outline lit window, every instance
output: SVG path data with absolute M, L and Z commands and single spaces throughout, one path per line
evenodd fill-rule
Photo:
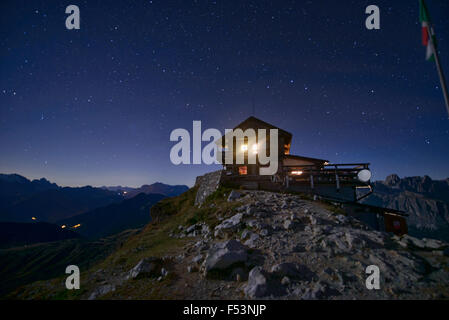
M 303 171 L 292 171 L 292 173 L 291 171 L 292 175 L 302 175 L 303 173 Z
M 257 154 L 258 150 L 258 146 L 259 145 L 256 144 L 252 145 L 252 149 L 253 153 Z
M 242 166 L 240 167 L 239 168 L 239 175 L 247 175 L 247 166 Z

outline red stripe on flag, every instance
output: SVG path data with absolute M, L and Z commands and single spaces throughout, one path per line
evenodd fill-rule
M 425 46 L 429 45 L 428 44 L 428 32 L 426 27 L 422 27 L 422 44 Z

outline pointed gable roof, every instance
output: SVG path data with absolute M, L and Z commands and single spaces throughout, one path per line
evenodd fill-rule
M 243 130 L 250 128 L 256 129 L 260 128 L 269 129 L 278 129 L 279 134 L 284 136 L 287 137 L 289 143 L 290 143 L 292 138 L 292 134 L 280 128 L 268 123 L 253 116 L 251 116 L 239 124 L 235 127 L 233 128 L 235 129 L 239 128 Z

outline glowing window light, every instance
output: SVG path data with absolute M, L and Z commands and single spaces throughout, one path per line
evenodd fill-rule
M 292 173 L 291 171 L 292 175 L 302 175 L 303 173 L 303 171 L 292 171 Z
M 66 228 L 66 225 L 62 225 L 61 227 L 62 229 Z
M 258 151 L 258 145 L 257 144 L 253 144 L 252 147 L 252 151 L 255 153 L 259 152 Z
M 81 224 L 77 224 L 72 227 L 73 228 L 77 228 L 81 226 Z
M 247 166 L 242 166 L 240 167 L 239 168 L 239 175 L 247 175 Z
M 33 220 L 37 220 L 37 218 L 35 217 L 30 218 Z

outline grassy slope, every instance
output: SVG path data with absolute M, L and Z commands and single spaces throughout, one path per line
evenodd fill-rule
M 1 283 L 0 296 L 3 296 L 15 288 L 28 283 L 39 280 L 51 279 L 60 274 L 64 274 L 66 266 L 73 264 L 79 266 L 81 270 L 88 268 L 106 257 L 125 241 L 131 235 L 137 232 L 137 230 L 129 230 L 110 237 L 90 242 L 80 239 L 74 239 L 45 243 L 40 243 L 32 245 L 5 249 L 0 250 L 0 269 Z
M 41 281 L 27 286 L 11 295 L 10 298 L 29 299 L 86 299 L 89 292 L 100 285 L 91 278 L 96 272 L 105 271 L 109 274 L 118 273 L 132 269 L 142 258 L 151 256 L 162 257 L 167 255 L 174 256 L 185 252 L 184 245 L 193 240 L 185 237 L 180 239 L 170 237 L 168 233 L 177 231 L 179 225 L 188 226 L 204 220 L 213 229 L 219 222 L 217 215 L 232 214 L 233 210 L 243 203 L 229 203 L 225 200 L 231 189 L 222 187 L 213 194 L 209 196 L 200 208 L 194 207 L 194 201 L 197 189 L 193 188 L 179 196 L 162 200 L 151 209 L 152 221 L 140 232 L 131 237 L 118 249 L 102 261 L 84 271 L 81 267 L 81 290 L 66 290 L 64 284 L 65 275 L 50 281 Z M 142 279 L 137 282 L 133 281 L 127 281 L 113 292 L 101 297 L 105 299 L 117 298 L 124 299 L 131 297 L 135 299 L 172 299 L 183 298 L 183 293 L 177 290 L 183 291 L 183 282 L 187 278 L 185 266 L 175 266 L 178 268 L 162 281 L 158 282 L 153 279 Z M 334 209 L 331 205 L 323 204 L 322 205 Z M 182 273 L 182 277 L 178 276 Z
M 182 253 L 184 244 L 192 239 L 177 239 L 169 237 L 169 233 L 176 229 L 180 225 L 191 225 L 200 221 L 205 221 L 213 227 L 218 223 L 216 215 L 227 211 L 236 205 L 226 202 L 225 196 L 230 190 L 222 188 L 208 198 L 202 208 L 194 207 L 194 201 L 197 189 L 193 188 L 177 197 L 163 199 L 151 209 L 152 221 L 140 232 L 131 237 L 119 248 L 102 261 L 87 267 L 85 272 L 80 265 L 81 275 L 81 290 L 66 290 L 64 286 L 65 273 L 55 279 L 36 282 L 13 292 L 7 298 L 32 299 L 69 299 L 86 298 L 85 293 L 90 292 L 98 285 L 89 281 L 82 282 L 98 270 L 105 270 L 112 273 L 116 270 L 128 270 L 135 266 L 141 258 L 152 256 L 160 257 Z M 126 295 L 128 290 L 133 290 L 133 297 L 137 294 L 136 290 L 142 292 L 141 298 L 157 298 L 158 286 L 164 286 L 170 281 L 174 281 L 174 277 L 168 277 L 162 282 L 147 281 L 143 280 L 139 282 L 139 288 L 129 287 L 125 285 L 119 288 L 115 293 Z M 213 202 L 217 204 L 213 209 L 209 206 Z M 146 285 L 153 287 L 149 289 Z

